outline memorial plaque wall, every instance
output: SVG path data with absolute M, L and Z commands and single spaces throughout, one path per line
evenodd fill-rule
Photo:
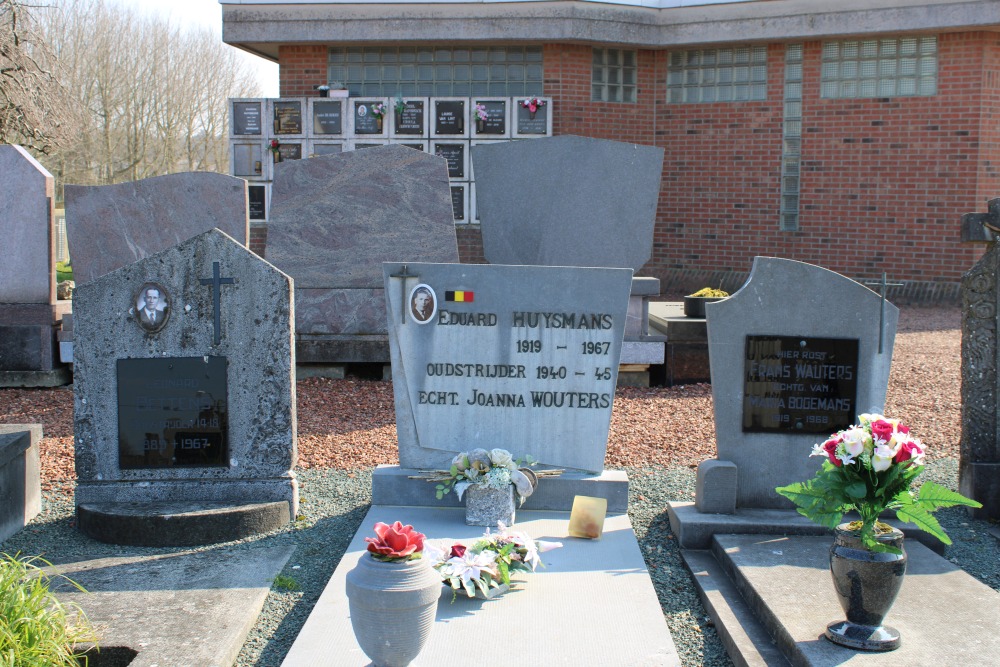
M 439 100 L 435 102 L 434 127 L 434 135 L 438 136 L 457 135 L 465 135 L 465 100 Z
M 233 102 L 233 119 L 232 126 L 234 135 L 253 135 L 258 136 L 262 134 L 262 129 L 261 120 L 262 116 L 261 107 L 261 102 Z
M 339 143 L 315 143 L 313 146 L 313 155 L 318 156 L 343 153 L 343 145 Z
M 451 190 L 452 204 L 454 212 L 454 217 L 456 222 L 461 223 L 467 222 L 466 205 L 466 194 L 467 188 L 465 184 L 459 185 L 452 185 Z
M 191 466 L 228 466 L 227 405 L 227 360 L 223 357 L 119 359 L 117 365 L 119 431 L 119 465 L 121 469 Z
M 421 100 L 406 100 L 404 103 L 404 109 L 400 112 L 395 113 L 395 123 L 394 127 L 396 135 L 407 135 L 422 136 L 425 131 L 425 102 Z
M 297 160 L 302 158 L 302 148 L 301 144 L 295 143 L 283 143 L 278 147 L 279 161 L 290 160 Z
M 465 178 L 465 149 L 466 145 L 463 143 L 435 143 L 434 148 L 434 154 L 443 157 L 447 160 L 449 178 L 456 179 L 461 179 Z
M 343 134 L 342 102 L 338 100 L 336 101 L 316 101 L 313 105 L 313 133 L 317 135 L 338 135 Z
M 248 216 L 250 220 L 266 220 L 266 192 L 267 186 L 263 185 L 248 185 Z
M 235 176 L 244 177 L 261 177 L 263 173 L 262 152 L 260 144 L 256 143 L 252 144 L 233 144 L 233 172 Z
M 527 107 L 518 102 L 516 119 L 518 135 L 546 135 L 548 131 L 548 105 L 539 106 L 534 113 Z
M 859 340 L 787 336 L 746 336 L 744 381 L 743 432 L 774 432 L 791 431 L 826 434 L 848 427 L 853 424 L 857 414 L 857 401 Z
M 483 107 L 487 116 L 485 120 L 479 119 L 477 115 L 475 135 L 489 135 L 502 136 L 507 133 L 507 103 L 504 101 L 478 101 L 477 106 Z
M 278 135 L 293 135 L 302 134 L 303 130 L 302 107 L 302 103 L 298 101 L 275 101 L 273 107 L 274 119 L 273 117 L 274 133 Z
M 364 102 L 359 101 L 354 103 L 354 132 L 359 135 L 382 134 L 383 130 L 383 121 L 382 117 L 373 112 L 373 108 L 380 103 L 368 101 Z

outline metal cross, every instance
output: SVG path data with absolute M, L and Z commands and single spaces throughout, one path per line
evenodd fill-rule
M 878 285 L 881 299 L 880 308 L 879 335 L 878 354 L 883 354 L 884 327 L 884 318 L 887 286 L 903 286 L 904 283 L 897 282 L 887 283 L 887 276 L 884 271 L 880 281 L 866 281 L 865 285 Z
M 402 280 L 401 293 L 401 324 L 405 325 L 406 321 L 407 304 L 406 301 L 406 279 L 412 277 L 416 278 L 420 276 L 408 273 L 408 266 L 404 264 L 400 273 L 390 274 L 390 278 L 398 278 Z
M 221 295 L 221 285 L 226 284 L 235 284 L 235 279 L 231 277 L 223 278 L 220 275 L 220 263 L 216 261 L 213 264 L 213 277 L 210 279 L 205 278 L 199 279 L 202 285 L 212 285 L 213 289 L 214 315 L 214 344 L 219 345 L 221 338 L 220 311 Z

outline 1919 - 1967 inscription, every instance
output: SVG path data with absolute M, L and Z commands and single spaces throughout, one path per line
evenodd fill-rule
M 417 405 L 442 406 L 469 406 L 515 408 L 555 408 L 608 409 L 613 399 L 613 386 L 604 391 L 563 391 L 550 389 L 552 385 L 566 380 L 585 379 L 589 382 L 611 382 L 613 374 L 608 361 L 612 344 L 610 340 L 581 340 L 561 345 L 551 340 L 544 340 L 546 330 L 610 332 L 614 324 L 613 315 L 606 313 L 513 311 L 508 318 L 518 335 L 510 337 L 510 348 L 505 352 L 515 359 L 515 363 L 481 363 L 473 361 L 430 361 L 424 369 L 427 379 L 426 388 L 417 392 Z M 496 327 L 502 319 L 496 313 L 451 311 L 443 309 L 437 313 L 436 324 L 445 326 Z M 501 391 L 485 386 L 484 381 L 502 381 L 507 390 Z M 468 387 L 459 392 L 451 388 L 455 379 L 468 381 Z M 435 379 L 447 379 L 448 389 L 433 389 Z M 512 385 L 528 384 L 523 391 L 510 391 Z M 532 358 L 543 354 L 546 362 L 541 364 Z

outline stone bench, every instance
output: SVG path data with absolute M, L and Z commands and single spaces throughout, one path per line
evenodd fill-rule
M 0 543 L 25 526 L 39 513 L 41 501 L 40 482 L 40 456 L 39 445 L 42 435 L 42 426 L 38 424 L 21 424 L 17 425 L 0 425 Z

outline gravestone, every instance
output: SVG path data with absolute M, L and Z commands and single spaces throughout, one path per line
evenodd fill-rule
M 71 301 L 57 300 L 55 272 L 55 235 L 53 201 L 54 183 L 52 175 L 21 146 L 0 145 L 0 170 L 5 184 L 0 190 L 0 233 L 6 252 L 0 266 L 0 386 L 58 386 L 70 381 L 70 370 L 60 364 L 56 351 L 56 337 L 63 317 L 71 311 Z
M 343 102 L 339 100 L 331 100 L 329 101 L 316 101 L 313 105 L 313 133 L 317 135 L 339 135 L 343 134 Z
M 591 476 L 602 475 L 631 282 L 631 269 L 405 263 L 386 263 L 384 271 L 400 464 L 403 469 L 448 469 L 455 454 L 479 447 L 508 449 L 517 459 L 530 456 L 544 464 Z M 379 495 L 381 480 L 372 482 L 375 504 L 425 505 L 436 501 L 431 487 L 424 481 L 395 490 L 402 496 L 390 500 Z M 569 511 L 573 494 L 565 494 L 560 508 Z M 552 489 L 560 483 L 547 479 L 538 490 Z M 580 478 L 567 475 L 561 481 L 565 488 Z M 399 472 L 380 469 L 379 476 L 390 478 Z
M 204 172 L 191 172 L 154 177 L 132 182 L 103 186 L 65 185 L 67 238 L 74 269 L 74 277 L 78 286 L 214 228 L 220 229 L 245 246 L 249 237 L 246 181 L 226 175 Z
M 389 362 L 381 263 L 388 260 L 458 262 L 458 253 L 445 160 L 396 144 L 284 164 L 277 170 L 273 187 L 266 259 L 294 278 L 298 363 L 336 364 L 354 362 Z
M 233 134 L 244 136 L 260 136 L 262 133 L 262 119 L 261 102 L 257 101 L 233 101 Z
M 701 511 L 731 512 L 738 508 L 791 508 L 791 503 L 776 493 L 773 488 L 810 478 L 822 461 L 809 455 L 814 444 L 825 441 L 829 435 L 856 422 L 859 413 L 882 413 L 899 310 L 863 285 L 821 267 L 786 259 L 757 257 L 746 284 L 730 298 L 706 305 L 718 459 L 700 464 L 696 504 Z
M 42 437 L 42 426 L 38 424 L 26 424 L 14 425 L 0 424 L 0 543 L 24 527 L 40 512 L 41 506 L 40 471 L 40 441 Z
M 404 100 L 402 109 L 394 112 L 394 133 L 397 135 L 405 135 L 424 136 L 426 133 L 426 102 L 423 100 Z
M 154 543 L 157 536 L 146 536 L 151 542 L 129 542 L 134 525 L 154 526 L 154 517 L 183 514 L 183 519 L 165 522 L 180 527 L 195 513 L 211 514 L 219 506 L 248 507 L 270 517 L 251 532 L 282 524 L 297 512 L 295 391 L 291 279 L 220 231 L 212 230 L 77 287 L 75 295 L 75 462 L 78 477 L 76 499 L 81 530 L 100 540 L 130 543 Z M 223 524 L 212 529 L 217 539 L 235 539 L 242 527 Z
M 485 258 L 493 264 L 605 267 L 626 267 L 637 271 L 650 259 L 664 152 L 662 148 L 566 135 L 525 141 L 476 145 L 471 148 L 476 184 L 476 205 L 481 224 Z M 642 276 L 634 280 L 630 310 L 632 314 L 626 336 L 623 364 L 662 364 L 664 360 L 664 337 L 648 333 L 648 301 L 659 295 L 659 280 Z
M 1000 415 L 998 361 L 997 329 L 1000 316 L 997 306 L 1000 265 L 996 236 L 1000 231 L 1000 199 L 990 200 L 987 214 L 966 214 L 963 218 L 963 242 L 987 242 L 986 254 L 962 277 L 963 316 L 962 321 L 962 434 L 960 448 L 960 492 L 982 503 L 982 508 L 968 510 L 974 518 L 1000 519 Z

